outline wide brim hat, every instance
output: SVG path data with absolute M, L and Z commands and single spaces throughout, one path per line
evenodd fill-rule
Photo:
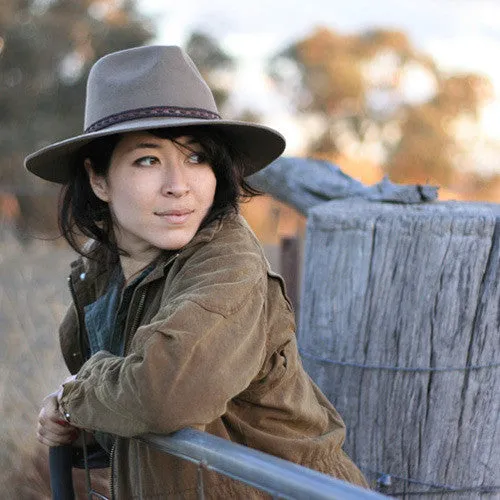
M 160 128 L 189 127 L 211 127 L 222 131 L 229 142 L 248 159 L 245 176 L 251 175 L 266 166 L 281 155 L 285 147 L 285 141 L 282 135 L 274 129 L 254 123 L 221 119 L 211 91 L 191 59 L 179 46 L 144 46 L 112 53 L 98 60 L 91 69 L 87 83 L 84 128 L 83 134 L 46 146 L 25 158 L 25 167 L 34 174 L 48 181 L 64 184 L 69 181 L 71 169 L 77 167 L 76 160 L 82 147 L 98 138 L 114 134 Z

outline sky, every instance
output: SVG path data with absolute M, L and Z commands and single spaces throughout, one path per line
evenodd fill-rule
M 471 71 L 489 76 L 500 98 L 500 0 L 419 0 L 415 2 L 394 0 L 274 0 L 138 0 L 138 6 L 145 13 L 152 14 L 157 23 L 158 35 L 156 42 L 167 44 L 182 44 L 193 30 L 201 31 L 217 38 L 228 51 L 255 61 L 278 51 L 293 42 L 310 34 L 316 27 L 324 26 L 345 34 L 358 33 L 371 28 L 387 28 L 405 31 L 416 48 L 432 56 L 442 70 L 453 72 Z M 488 137 L 500 140 L 500 99 L 495 100 L 488 108 L 483 119 L 483 127 Z M 246 85 L 247 97 L 256 101 L 248 90 L 251 86 Z M 252 66 L 247 64 L 247 78 L 252 70 Z
M 307 35 L 317 26 L 327 26 L 344 33 L 357 32 L 374 27 L 383 27 L 401 29 L 409 35 L 412 42 L 418 47 L 434 56 L 442 66 L 454 70 L 463 68 L 486 72 L 493 76 L 500 88 L 500 70 L 496 60 L 500 54 L 500 2 L 496 0 L 420 0 L 416 2 L 403 2 L 399 0 L 377 0 L 375 9 L 373 0 L 243 0 L 239 1 L 233 0 L 138 0 L 138 4 L 143 11 L 154 14 L 158 21 L 159 41 L 163 43 L 182 43 L 189 31 L 195 29 L 204 31 L 222 40 L 235 35 L 252 35 L 259 49 L 265 44 L 270 53 L 297 39 Z

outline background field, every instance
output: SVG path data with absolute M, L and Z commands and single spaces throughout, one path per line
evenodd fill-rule
M 60 244 L 38 241 L 23 244 L 17 241 L 9 231 L 0 227 L 0 324 L 1 332 L 0 359 L 0 405 L 2 417 L 0 421 L 0 483 L 2 487 L 2 498 L 43 498 L 43 482 L 37 475 L 46 465 L 43 459 L 46 449 L 37 445 L 36 436 L 36 419 L 41 402 L 48 393 L 54 391 L 67 374 L 58 346 L 57 327 L 69 300 L 69 291 L 66 284 L 69 263 L 74 255 Z

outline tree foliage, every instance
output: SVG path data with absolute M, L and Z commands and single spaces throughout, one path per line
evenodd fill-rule
M 86 77 L 93 63 L 100 57 L 109 52 L 143 44 L 151 38 L 152 30 L 149 23 L 136 10 L 133 1 L 101 0 L 4 0 L 0 5 L 0 184 L 3 190 L 12 190 L 20 195 L 25 214 L 31 209 L 28 205 L 34 191 L 54 193 L 49 185 L 35 180 L 24 172 L 22 161 L 26 154 L 53 142 L 82 132 Z
M 223 107 L 229 95 L 229 87 L 225 85 L 221 74 L 228 74 L 234 70 L 235 66 L 234 58 L 229 55 L 215 38 L 202 32 L 195 31 L 190 36 L 186 44 L 186 51 L 193 60 L 202 75 L 210 87 L 212 91 L 219 110 Z
M 455 160 L 461 147 L 453 133 L 453 123 L 465 116 L 472 120 L 477 120 L 481 107 L 492 97 L 492 87 L 487 78 L 474 74 L 458 74 L 448 75 L 441 72 L 431 57 L 418 51 L 403 32 L 392 30 L 372 30 L 356 35 L 343 35 L 326 28 L 320 28 L 307 37 L 294 43 L 271 60 L 270 73 L 283 91 L 288 94 L 300 112 L 315 115 L 323 121 L 323 133 L 311 138 L 309 153 L 336 154 L 345 150 L 347 142 L 353 150 L 362 151 L 367 144 L 377 142 L 381 147 L 382 155 L 378 159 L 393 179 L 399 181 L 437 182 L 441 185 L 448 185 L 457 166 Z M 290 71 L 290 63 L 296 71 Z M 299 81 L 298 85 L 291 80 Z

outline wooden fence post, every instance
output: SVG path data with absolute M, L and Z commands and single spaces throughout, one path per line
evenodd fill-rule
M 299 263 L 300 259 L 299 252 L 299 241 L 297 237 L 283 237 L 280 242 L 280 255 L 281 273 L 285 281 L 287 289 L 287 294 L 297 314 L 299 309 Z
M 308 220 L 300 316 L 299 343 L 305 367 L 343 416 L 347 426 L 346 450 L 373 481 L 385 474 L 386 493 L 402 496 L 439 492 L 434 498 L 451 498 L 444 493 L 454 491 L 452 498 L 484 498 L 487 493 L 500 495 L 500 219 L 497 206 L 449 202 L 420 205 L 383 204 L 352 199 L 325 203 L 311 209 Z

